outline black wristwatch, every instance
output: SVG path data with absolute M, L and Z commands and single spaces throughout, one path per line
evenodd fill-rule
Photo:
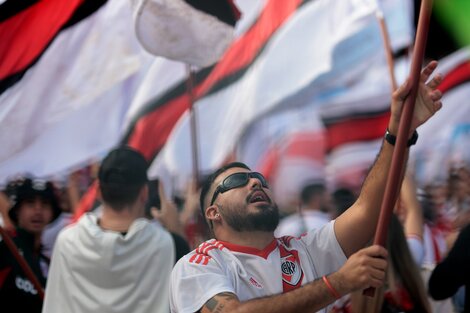
M 396 141 L 396 136 L 391 134 L 387 128 L 385 135 L 384 134 L 384 139 L 390 144 L 393 146 L 395 145 Z M 415 144 L 416 144 L 418 138 L 418 134 L 416 130 L 415 130 L 412 135 L 410 139 L 407 142 L 407 147 L 409 147 Z

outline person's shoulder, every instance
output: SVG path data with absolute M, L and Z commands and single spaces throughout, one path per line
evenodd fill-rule
M 56 240 L 56 245 L 58 244 L 62 244 L 65 242 L 76 242 L 76 238 L 78 234 L 80 226 L 77 222 L 74 222 L 64 227 L 59 233 Z
M 144 219 L 138 220 L 140 221 L 138 222 L 145 223 L 145 228 L 146 230 L 151 232 L 154 237 L 165 241 L 172 242 L 173 242 L 173 240 L 170 232 L 162 226 L 154 223 L 151 221 Z
M 214 263 L 216 258 L 217 259 L 224 256 L 221 255 L 228 249 L 224 249 L 223 245 L 213 238 L 202 243 L 195 249 L 190 252 L 181 258 L 177 263 L 178 266 L 199 266 L 204 267 Z

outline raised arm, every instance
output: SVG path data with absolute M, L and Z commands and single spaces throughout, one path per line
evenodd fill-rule
M 356 202 L 344 213 L 338 217 L 335 223 L 335 231 L 338 241 L 347 257 L 362 247 L 372 238 L 376 228 L 387 178 L 389 174 L 390 167 L 394 146 L 384 140 L 380 151 L 376 160 L 365 180 L 360 194 Z M 437 62 L 433 61 L 424 68 L 421 74 L 419 87 L 409 137 L 410 137 L 416 128 L 425 122 L 436 112 L 442 107 L 441 99 L 442 95 L 440 91 L 436 89 L 442 79 L 440 75 L 437 75 L 427 83 L 426 83 L 437 66 Z M 405 83 L 396 90 L 392 96 L 391 115 L 388 126 L 388 129 L 391 134 L 396 136 L 398 132 L 399 121 L 403 104 L 405 99 L 410 91 L 409 84 Z
M 403 181 L 401 190 L 400 195 L 400 200 L 406 213 L 405 214 L 405 219 L 403 223 L 405 234 L 408 237 L 418 237 L 422 242 L 423 238 L 424 221 L 422 209 L 417 197 L 416 190 L 416 185 L 413 177 L 411 173 L 407 173 Z
M 337 272 L 327 275 L 326 279 L 321 278 L 309 283 L 302 287 L 286 293 L 272 296 L 254 299 L 244 302 L 240 302 L 236 295 L 232 293 L 221 293 L 214 296 L 205 303 L 200 312 L 205 313 L 215 313 L 234 312 L 238 313 L 247 312 L 283 313 L 288 312 L 316 312 L 334 302 L 338 298 L 351 292 L 363 289 L 372 286 L 377 288 L 381 286 L 385 277 L 386 262 L 387 254 L 386 250 L 382 247 L 376 245 L 361 250 L 351 256 L 342 268 Z

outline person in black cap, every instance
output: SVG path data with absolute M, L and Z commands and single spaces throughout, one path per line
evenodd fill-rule
M 68 227 L 60 233 L 53 251 L 52 259 L 43 312 L 160 312 L 169 312 L 169 276 L 174 263 L 174 246 L 170 234 L 161 227 L 157 227 L 144 217 L 145 205 L 148 200 L 147 162 L 139 152 L 125 146 L 112 150 L 104 159 L 98 173 L 98 194 L 104 204 L 96 210 L 101 213 L 90 212 L 82 216 L 77 223 Z
M 41 236 L 45 227 L 59 216 L 61 212 L 55 190 L 52 183 L 28 178 L 23 178 L 9 183 L 6 192 L 11 201 L 12 205 L 8 213 L 10 219 L 15 227 L 11 236 L 19 251 L 43 287 L 45 286 L 49 259 L 42 254 L 41 243 Z M 41 312 L 42 306 L 42 300 L 39 296 L 37 291 L 12 254 L 2 240 L 0 244 L 0 302 L 3 307 L 8 307 L 17 312 Z

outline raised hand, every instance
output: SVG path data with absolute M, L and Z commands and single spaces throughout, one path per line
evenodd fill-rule
M 432 79 L 429 79 L 436 68 L 438 63 L 436 61 L 432 61 L 422 70 L 416 99 L 412 123 L 411 122 L 410 130 L 412 131 L 424 123 L 438 111 L 442 106 L 441 97 L 442 99 L 442 93 L 437 88 L 442 80 L 442 76 L 440 74 L 436 74 Z M 400 117 L 404 102 L 406 98 L 409 94 L 412 86 L 408 80 L 392 94 L 392 117 L 390 129 L 392 132 L 397 130 Z
M 167 198 L 164 188 L 162 179 L 160 180 L 158 188 L 158 192 L 160 199 L 161 207 L 159 208 L 151 207 L 151 213 L 153 217 L 159 220 L 168 231 L 178 234 L 184 237 L 184 232 L 181 224 L 179 219 L 179 215 L 178 208 L 172 200 Z

